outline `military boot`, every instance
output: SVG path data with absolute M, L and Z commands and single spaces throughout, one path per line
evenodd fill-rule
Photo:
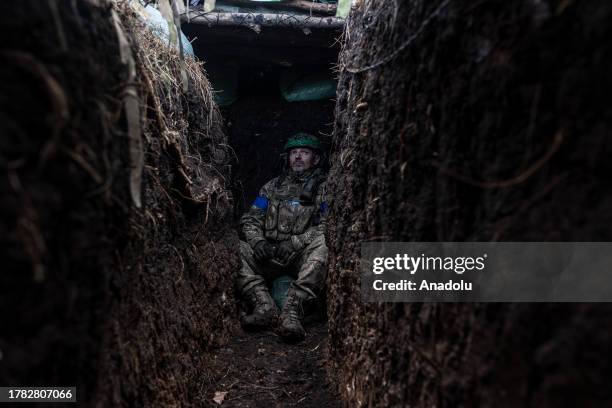
M 303 303 L 306 297 L 307 296 L 292 288 L 290 288 L 288 292 L 284 306 L 280 316 L 280 324 L 278 330 L 278 334 L 285 340 L 289 342 L 295 342 L 302 341 L 305 337 L 305 331 L 302 325 L 302 321 L 304 313 L 303 308 Z
M 263 329 L 274 325 L 278 318 L 278 310 L 267 288 L 262 285 L 257 285 L 246 293 L 245 296 L 249 303 L 253 306 L 252 314 L 242 317 L 241 322 L 244 327 L 250 329 Z

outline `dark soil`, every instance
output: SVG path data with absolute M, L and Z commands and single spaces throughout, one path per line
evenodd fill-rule
M 609 69 L 612 63 L 611 30 L 612 5 L 607 1 L 497 1 L 459 2 L 441 1 L 365 2 L 352 13 L 341 54 L 330 183 L 335 195 L 330 212 L 327 241 L 330 250 L 328 283 L 330 346 L 330 375 L 348 406 L 462 406 L 535 407 L 612 406 L 612 394 L 606 381 L 612 368 L 610 304 L 366 304 L 360 301 L 358 262 L 361 241 L 610 241 L 612 237 L 612 189 L 610 185 L 612 110 L 608 97 L 612 91 Z
M 55 2 L 27 1 L 11 4 L 0 2 L 0 230 L 3 266 L 0 275 L 0 309 L 4 313 L 0 331 L 0 384 L 4 386 L 77 385 L 81 406 L 187 406 L 196 398 L 199 382 L 205 374 L 199 371 L 209 347 L 225 343 L 237 324 L 232 275 L 239 265 L 237 233 L 231 228 L 231 195 L 224 185 L 228 178 L 226 139 L 221 129 L 219 113 L 214 107 L 206 78 L 189 75 L 190 87 L 187 93 L 158 79 L 144 58 L 142 44 L 134 39 L 142 30 L 127 13 L 121 14 L 139 73 L 135 81 L 128 81 L 127 68 L 121 61 L 109 2 Z M 129 187 L 130 164 L 127 128 L 122 103 L 126 88 L 135 82 L 139 99 L 144 159 L 141 209 L 132 204 Z M 178 55 L 160 44 L 156 56 L 170 76 L 180 78 Z
M 326 345 L 327 325 L 319 322 L 307 327 L 307 336 L 304 342 L 293 345 L 282 342 L 278 336 L 272 332 L 252 333 L 241 333 L 234 338 L 224 347 L 214 351 L 206 368 L 212 377 L 210 382 L 202 384 L 206 406 L 218 406 L 213 400 L 216 392 L 227 392 L 221 406 L 238 408 L 269 407 L 308 407 L 331 408 L 340 406 L 337 397 L 333 392 L 327 382 L 324 367 L 324 352 Z

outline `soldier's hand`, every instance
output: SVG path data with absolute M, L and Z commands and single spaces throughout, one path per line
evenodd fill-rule
M 260 262 L 271 258 L 274 256 L 274 250 L 271 244 L 265 241 L 261 241 L 253 248 L 254 256 L 255 260 L 260 261 Z
M 281 242 L 277 249 L 276 256 L 282 263 L 286 263 L 295 251 L 292 244 L 291 240 L 286 240 Z

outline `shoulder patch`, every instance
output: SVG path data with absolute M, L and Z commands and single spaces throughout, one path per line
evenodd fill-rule
M 252 206 L 262 210 L 266 210 L 268 206 L 268 200 L 266 197 L 262 196 L 258 196 L 254 201 L 252 205 Z

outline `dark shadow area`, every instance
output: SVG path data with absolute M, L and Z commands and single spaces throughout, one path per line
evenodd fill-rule
M 222 406 L 232 408 L 250 408 L 287 406 L 329 408 L 333 408 L 341 406 L 337 395 L 327 380 L 324 368 L 325 362 L 325 346 L 327 335 L 327 326 L 319 322 L 313 322 L 309 329 L 306 339 L 300 346 L 286 344 L 273 334 L 268 332 L 243 334 L 236 336 L 225 346 L 214 351 L 205 370 L 210 373 L 211 383 L 207 384 L 203 393 L 207 402 L 223 397 Z M 213 403 L 208 403 L 210 407 L 218 406 Z M 236 361 L 244 361 L 244 364 L 236 364 Z
M 333 111 L 335 104 L 335 66 L 339 49 L 337 39 L 341 33 L 336 29 L 306 29 L 279 27 L 263 27 L 259 33 L 248 27 L 210 27 L 194 24 L 185 24 L 184 31 L 192 41 L 196 55 L 201 59 L 215 89 L 217 101 L 220 105 L 229 143 L 235 154 L 232 163 L 232 180 L 236 221 L 248 207 L 264 184 L 282 171 L 281 149 L 289 136 L 299 132 L 306 132 L 318 136 L 325 146 L 329 147 L 333 125 Z M 286 99 L 296 98 L 291 86 L 302 81 L 318 82 L 328 86 L 333 81 L 332 94 L 314 101 L 315 95 L 297 95 L 309 100 L 290 101 Z M 314 91 L 323 95 L 320 87 Z
M 230 143 L 236 155 L 233 189 L 235 201 L 235 214 L 237 218 L 247 209 L 263 185 L 282 171 L 283 163 L 281 158 L 282 148 L 288 136 L 301 131 L 317 135 L 326 145 L 331 127 L 333 101 L 320 101 L 287 103 L 278 95 L 262 95 L 254 95 L 252 99 L 246 99 L 239 101 L 233 106 L 222 111 L 226 121 L 226 129 Z

